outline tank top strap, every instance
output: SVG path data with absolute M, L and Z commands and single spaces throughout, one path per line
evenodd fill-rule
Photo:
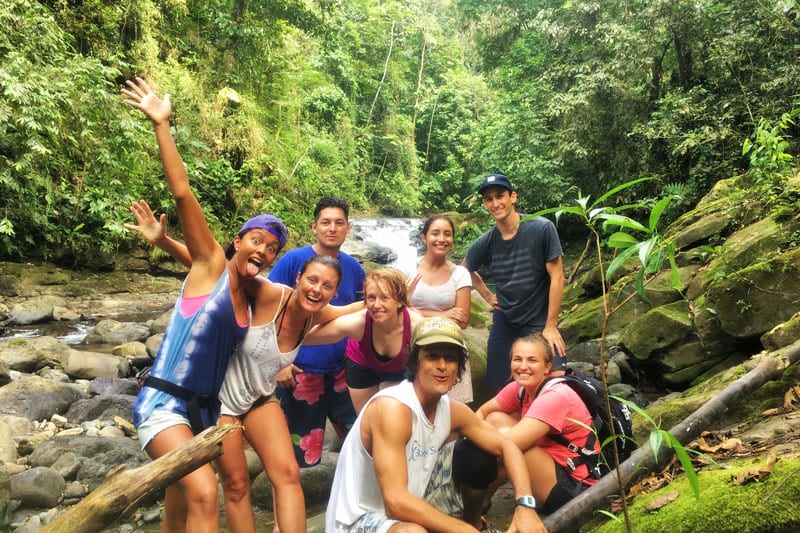
M 401 349 L 405 350 L 406 347 L 410 345 L 411 335 L 412 335 L 410 313 L 407 307 L 403 307 L 403 340 Z
M 289 299 L 290 299 L 293 292 L 290 293 L 288 298 L 284 301 L 284 296 L 287 288 L 284 284 L 280 284 L 281 289 L 281 293 L 280 304 L 273 318 L 273 323 L 277 324 L 278 320 L 285 314 Z

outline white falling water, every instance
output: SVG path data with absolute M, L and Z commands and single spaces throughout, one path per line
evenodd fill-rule
M 385 265 L 396 268 L 407 274 L 415 273 L 417 258 L 422 253 L 419 229 L 424 220 L 415 218 L 351 218 L 352 230 L 342 248 L 346 253 L 351 253 L 361 259 L 359 249 L 365 244 L 382 249 L 389 249 L 396 257 Z

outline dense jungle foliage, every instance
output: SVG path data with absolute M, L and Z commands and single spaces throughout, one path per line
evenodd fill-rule
M 70 266 L 103 266 L 115 252 L 138 243 L 122 227 L 130 200 L 145 198 L 158 210 L 175 213 L 162 177 L 153 134 L 146 119 L 123 105 L 118 90 L 126 78 L 141 74 L 161 93 L 170 92 L 175 106 L 174 132 L 196 191 L 219 238 L 225 241 L 243 219 L 263 209 L 286 219 L 296 242 L 304 242 L 311 207 L 322 194 L 336 193 L 350 200 L 357 211 L 396 215 L 422 214 L 440 210 L 481 211 L 474 191 L 478 177 L 491 171 L 509 174 L 519 189 L 521 209 L 528 212 L 557 205 L 580 194 L 596 196 L 618 184 L 642 177 L 651 178 L 618 199 L 622 203 L 679 193 L 684 203 L 672 202 L 673 217 L 704 194 L 716 181 L 747 170 L 753 161 L 768 168 L 777 152 L 780 165 L 793 159 L 794 109 L 800 80 L 798 4 L 795 0 L 740 1 L 454 0 L 0 0 L 0 260 L 47 260 Z M 760 143 L 783 143 L 762 153 Z

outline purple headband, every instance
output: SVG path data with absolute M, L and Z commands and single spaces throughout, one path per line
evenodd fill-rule
M 275 236 L 279 242 L 279 251 L 285 246 L 288 240 L 288 232 L 284 224 L 281 219 L 273 215 L 267 214 L 261 214 L 247 220 L 237 234 L 240 237 L 250 230 L 257 229 L 265 230 Z

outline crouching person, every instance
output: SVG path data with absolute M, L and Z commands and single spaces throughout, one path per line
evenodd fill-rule
M 450 479 L 453 444 L 443 446 L 453 433 L 467 438 L 482 449 L 501 459 L 519 502 L 508 531 L 526 533 L 546 531 L 535 510 L 527 468 L 522 454 L 515 444 L 484 422 L 466 405 L 449 399 L 447 394 L 465 368 L 467 349 L 459 326 L 448 318 L 434 317 L 422 320 L 414 329 L 407 368 L 409 379 L 379 392 L 367 403 L 345 440 L 339 456 L 326 517 L 326 533 L 349 532 L 371 532 L 392 533 L 433 531 L 448 532 L 477 532 L 481 524 L 480 511 L 467 518 L 469 524 L 453 515 L 461 499 L 456 493 L 450 498 L 441 494 L 455 486 Z M 430 502 L 425 497 L 435 496 Z

